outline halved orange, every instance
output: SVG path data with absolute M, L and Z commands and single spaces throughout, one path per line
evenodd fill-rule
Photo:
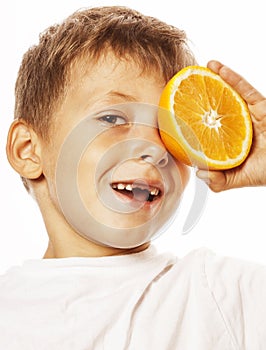
M 167 84 L 162 93 L 159 105 L 158 121 L 161 137 L 166 147 L 173 156 L 185 164 L 216 170 L 221 169 L 229 169 L 240 165 L 247 157 L 251 147 L 252 141 L 252 123 L 249 111 L 245 102 L 238 93 L 217 74 L 207 68 L 198 66 L 189 66 L 178 72 Z

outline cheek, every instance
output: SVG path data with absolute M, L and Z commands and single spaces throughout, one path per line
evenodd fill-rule
M 115 127 L 108 130 L 106 130 L 98 134 L 93 140 L 89 142 L 86 148 L 82 153 L 80 157 L 79 166 L 79 172 L 86 171 L 95 174 L 96 169 L 103 159 L 111 157 L 113 148 L 121 142 L 125 140 L 127 136 L 127 128 L 118 128 Z M 118 150 L 121 151 L 121 149 Z
M 78 162 L 77 173 L 77 178 L 78 186 L 81 196 L 86 198 L 89 196 L 91 199 L 93 195 L 94 196 L 96 189 L 97 191 L 96 175 L 98 167 L 101 162 L 103 156 L 108 150 L 110 146 L 110 138 L 106 137 L 106 135 L 99 135 L 95 140 L 90 143 L 82 153 Z
M 57 207 L 58 211 L 61 211 L 60 206 L 58 200 L 57 193 L 56 172 L 58 161 L 58 148 L 52 145 L 46 145 L 43 147 L 42 154 L 42 161 L 43 181 L 39 184 L 43 184 L 45 186 L 44 189 L 43 193 L 47 194 L 51 200 L 51 204 Z M 43 187 L 39 187 L 42 191 Z
M 172 208 L 170 206 L 169 211 L 170 213 L 172 209 L 172 211 L 173 215 L 174 215 L 179 207 L 183 199 L 184 192 L 189 180 L 190 176 L 190 169 L 185 165 L 176 160 L 175 159 L 176 173 L 174 179 L 174 185 L 172 189 L 171 199 L 172 201 Z
M 186 165 L 175 159 L 174 160 L 175 164 L 177 168 L 178 174 L 178 180 L 181 184 L 182 190 L 183 192 L 189 180 L 190 176 L 190 168 Z
M 54 145 L 45 145 L 42 149 L 42 160 L 43 170 L 43 174 L 48 181 L 56 180 L 55 179 L 55 175 L 57 164 L 58 157 L 59 153 L 58 151 L 58 147 Z
M 179 162 L 175 161 L 172 164 L 171 170 L 169 173 L 170 176 L 167 179 L 168 183 L 166 185 L 166 199 L 164 202 L 169 213 L 171 216 L 171 213 L 175 212 L 178 207 L 179 207 L 182 196 L 189 179 L 189 173 L 188 168 Z

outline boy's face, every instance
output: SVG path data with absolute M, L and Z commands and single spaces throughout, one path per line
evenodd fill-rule
M 165 83 L 158 74 L 143 75 L 139 68 L 131 61 L 118 60 L 112 54 L 108 54 L 89 69 L 83 69 L 85 62 L 76 65 L 71 78 L 71 84 L 64 102 L 54 119 L 52 141 L 43 148 L 44 175 L 47 180 L 50 197 L 56 209 L 73 230 L 88 239 L 104 245 L 122 248 L 134 247 L 147 242 L 159 232 L 172 217 L 178 206 L 179 200 L 188 178 L 188 171 L 185 166 L 175 161 L 167 152 L 160 138 L 157 123 L 158 102 Z

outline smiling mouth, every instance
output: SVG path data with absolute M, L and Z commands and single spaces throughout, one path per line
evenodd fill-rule
M 141 202 L 152 202 L 158 199 L 162 196 L 162 192 L 160 188 L 156 186 L 150 186 L 148 185 L 135 182 L 133 183 L 116 182 L 111 184 L 112 189 L 121 194 L 122 195 L 126 196 L 131 199 L 134 199 Z

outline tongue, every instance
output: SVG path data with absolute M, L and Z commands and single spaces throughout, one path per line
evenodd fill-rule
M 134 198 L 139 201 L 143 202 L 148 200 L 149 196 L 149 191 L 144 189 L 145 190 L 143 190 L 139 188 L 135 188 L 132 190 Z

